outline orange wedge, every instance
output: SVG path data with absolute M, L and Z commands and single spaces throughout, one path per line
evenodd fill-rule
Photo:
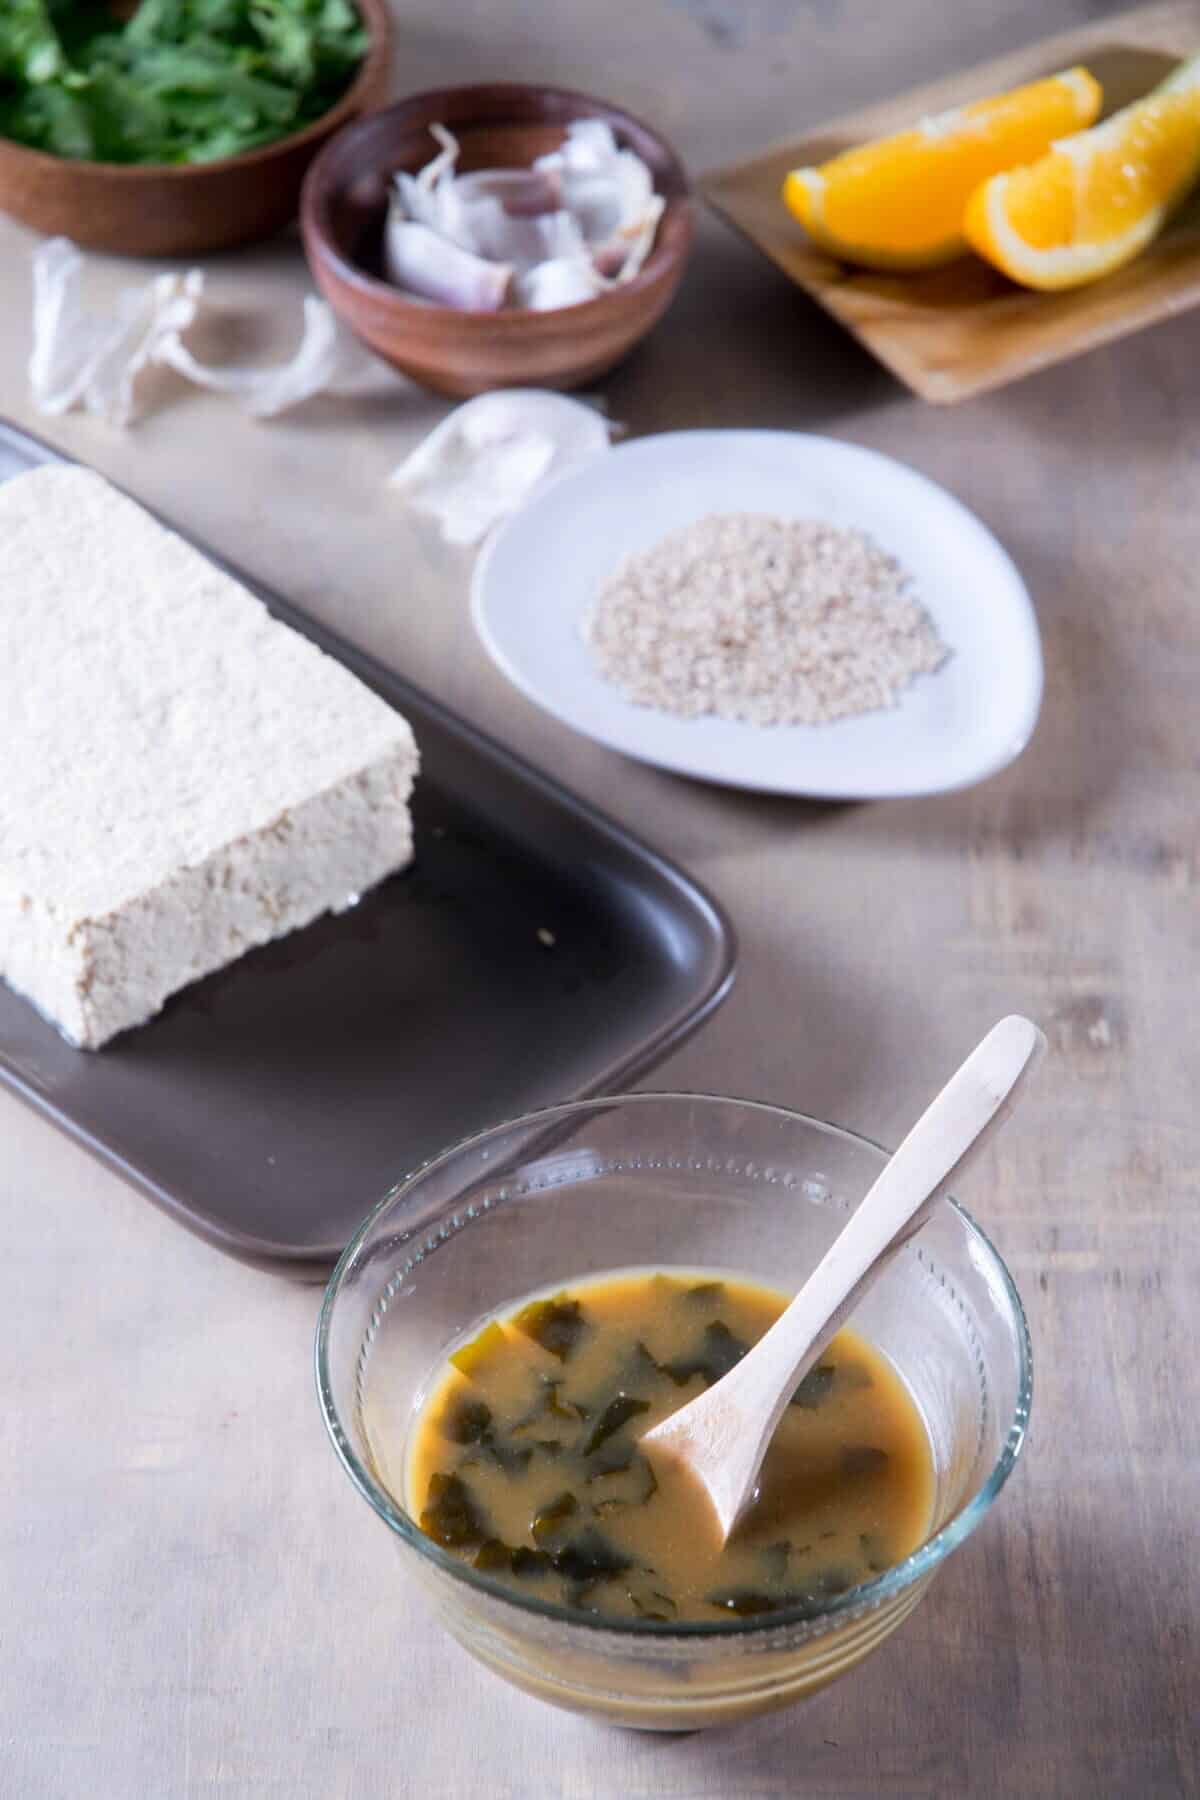
M 1031 166 L 992 176 L 971 197 L 966 214 L 966 235 L 977 252 L 1017 282 L 1036 289 L 1055 290 L 1089 283 L 1129 262 L 1157 235 L 1170 212 L 1200 177 L 1200 55 L 1185 63 L 1155 91 L 1097 126 L 1065 138 Z
M 1091 123 L 1100 112 L 1101 87 L 1083 67 L 1077 67 L 1017 89 L 923 120 L 909 131 L 854 148 L 815 168 L 798 168 L 787 175 L 782 189 L 785 203 L 819 247 L 844 260 L 886 271 L 937 267 L 964 252 L 963 216 L 969 197 L 990 175 L 1040 157 L 1056 139 Z

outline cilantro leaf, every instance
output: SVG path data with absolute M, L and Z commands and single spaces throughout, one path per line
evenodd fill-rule
M 64 157 L 140 163 L 191 163 L 232 156 L 304 127 L 330 109 L 349 85 L 367 49 L 367 35 L 353 0 L 145 0 L 123 25 L 100 0 L 3 0 L 0 10 L 0 134 Z

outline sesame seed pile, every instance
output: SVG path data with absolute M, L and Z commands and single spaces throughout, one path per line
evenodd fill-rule
M 760 725 L 817 724 L 894 705 L 916 675 L 937 670 L 949 655 L 926 612 L 911 595 L 907 573 L 865 534 L 824 523 L 748 513 L 707 516 L 627 560 L 599 595 L 584 624 L 584 633 L 600 671 L 633 702 L 688 718 L 710 714 Z

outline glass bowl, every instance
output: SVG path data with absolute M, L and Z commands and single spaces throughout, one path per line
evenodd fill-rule
M 1024 1313 L 1009 1272 L 985 1236 L 955 1201 L 939 1200 L 922 1232 L 897 1256 L 857 1311 L 853 1324 L 891 1360 L 922 1413 L 935 1463 L 933 1520 L 926 1540 L 903 1562 L 858 1588 L 796 1611 L 709 1623 L 608 1622 L 518 1595 L 450 1555 L 423 1534 L 404 1505 L 403 1460 L 409 1424 L 452 1341 L 510 1299 L 607 1270 L 639 1266 L 735 1272 L 791 1293 L 801 1285 L 887 1159 L 880 1147 L 844 1130 L 778 1107 L 704 1095 L 638 1094 L 561 1105 L 484 1132 L 445 1152 L 386 1196 L 356 1233 L 329 1282 L 318 1327 L 316 1358 L 319 1398 L 334 1447 L 357 1490 L 390 1529 L 407 1568 L 426 1590 L 444 1626 L 471 1654 L 519 1688 L 557 1705 L 631 1727 L 682 1731 L 723 1723 L 799 1700 L 857 1664 L 915 1608 L 946 1556 L 981 1522 L 1004 1485 L 1022 1445 L 1031 1401 L 1031 1355 Z

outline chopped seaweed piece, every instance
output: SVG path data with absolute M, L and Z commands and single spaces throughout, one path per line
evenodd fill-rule
M 481 1456 L 494 1462 L 504 1473 L 513 1476 L 524 1472 L 532 1459 L 535 1448 L 531 1445 L 515 1445 L 490 1437 L 479 1447 Z
M 452 1402 L 439 1421 L 439 1428 L 443 1436 L 458 1444 L 468 1444 L 486 1442 L 491 1432 L 492 1418 L 491 1409 L 481 1400 L 470 1398 L 461 1398 Z
M 441 1433 L 453 1442 L 474 1447 L 472 1453 L 463 1459 L 461 1467 L 478 1466 L 483 1460 L 489 1460 L 510 1476 L 520 1474 L 528 1467 L 533 1455 L 533 1446 L 516 1445 L 497 1437 L 493 1427 L 493 1416 L 489 1407 L 480 1400 L 467 1398 L 451 1403 L 439 1422 Z
M 560 1397 L 559 1391 L 563 1385 L 563 1378 L 543 1375 L 540 1378 L 545 1394 L 542 1410 L 544 1415 L 570 1421 L 577 1421 L 588 1416 L 586 1409 L 571 1401 L 564 1402 Z
M 653 1585 L 654 1571 L 641 1571 L 626 1579 L 625 1594 L 636 1616 L 659 1622 L 669 1622 L 677 1617 L 678 1607 L 672 1598 Z
M 580 1303 L 564 1294 L 552 1299 L 532 1302 L 523 1308 L 512 1321 L 516 1328 L 532 1339 L 561 1361 L 566 1361 L 574 1351 L 587 1326 Z
M 764 1566 L 764 1571 L 771 1581 L 781 1581 L 786 1577 L 791 1550 L 791 1545 L 786 1539 L 773 1544 L 761 1547 L 758 1552 L 760 1559 Z
M 628 1392 L 654 1385 L 663 1373 L 661 1366 L 643 1341 L 639 1339 L 635 1344 L 626 1363 L 621 1382 L 622 1390 Z
M 725 1282 L 697 1282 L 693 1287 L 689 1287 L 684 1295 L 684 1300 L 691 1300 L 696 1307 L 718 1307 L 725 1296 Z
M 513 1565 L 513 1551 L 499 1539 L 489 1538 L 479 1547 L 473 1559 L 473 1567 L 484 1572 L 511 1572 Z
M 819 1363 L 810 1370 L 797 1387 L 789 1404 L 808 1410 L 817 1410 L 831 1393 L 838 1372 L 836 1365 Z
M 624 1392 L 618 1392 L 608 1404 L 596 1421 L 583 1447 L 583 1455 L 591 1455 L 632 1418 L 649 1410 L 649 1402 L 634 1397 Z
M 723 1321 L 717 1319 L 706 1326 L 701 1343 L 693 1354 L 663 1366 L 666 1372 L 676 1384 L 681 1386 L 698 1373 L 710 1385 L 728 1373 L 747 1352 L 749 1346 L 733 1334 Z
M 635 1453 L 632 1445 L 625 1443 L 608 1445 L 588 1459 L 585 1479 L 589 1484 L 596 1480 L 624 1472 L 631 1467 Z
M 867 1445 L 851 1445 L 843 1448 L 841 1456 L 841 1472 L 847 1476 L 872 1475 L 880 1473 L 887 1465 L 889 1460 L 888 1453 L 879 1447 Z
M 686 1291 L 685 1299 L 699 1305 L 718 1305 L 723 1299 L 725 1292 L 725 1284 L 717 1280 L 691 1285 Z
M 603 1471 L 604 1486 L 601 1494 L 593 1502 L 593 1511 L 600 1516 L 623 1507 L 646 1504 L 658 1490 L 658 1482 L 650 1462 L 639 1453 L 634 1452 L 624 1468 Z M 589 1483 L 598 1478 L 589 1475 Z M 618 1476 L 627 1479 L 614 1480 Z
M 554 1554 L 554 1566 L 559 1573 L 574 1582 L 588 1582 L 624 1573 L 632 1564 L 632 1559 L 626 1556 L 602 1533 L 594 1527 L 587 1527 Z
M 578 1510 L 578 1502 L 573 1494 L 566 1490 L 554 1500 L 541 1507 L 532 1520 L 530 1530 L 537 1546 L 553 1545 L 569 1528 L 569 1522 Z
M 872 1531 L 860 1533 L 859 1544 L 868 1569 L 871 1573 L 880 1573 L 891 1567 L 895 1559 L 890 1555 L 887 1544 L 880 1533 Z
M 743 1617 L 775 1611 L 784 1601 L 763 1591 L 742 1587 L 713 1590 L 705 1597 L 709 1604 Z
M 421 1513 L 419 1522 L 422 1530 L 436 1542 L 446 1548 L 458 1548 L 481 1544 L 493 1535 L 488 1528 L 485 1516 L 468 1486 L 459 1475 L 435 1473 L 430 1480 L 425 1510 Z
M 813 1593 L 806 1591 L 784 1590 L 773 1593 L 751 1588 L 731 1588 L 712 1591 L 706 1597 L 707 1602 L 741 1617 L 752 1617 L 758 1614 L 778 1612 L 809 1605 L 815 1597 Z
M 553 1567 L 552 1559 L 546 1551 L 525 1546 L 519 1546 L 512 1551 L 511 1564 L 513 1574 L 522 1578 L 538 1578 L 550 1573 Z
M 540 1376 L 538 1390 L 531 1408 L 514 1421 L 511 1429 L 514 1436 L 537 1429 L 543 1438 L 554 1434 L 559 1444 L 574 1440 L 579 1425 L 585 1418 L 587 1410 L 561 1398 L 562 1377 Z

